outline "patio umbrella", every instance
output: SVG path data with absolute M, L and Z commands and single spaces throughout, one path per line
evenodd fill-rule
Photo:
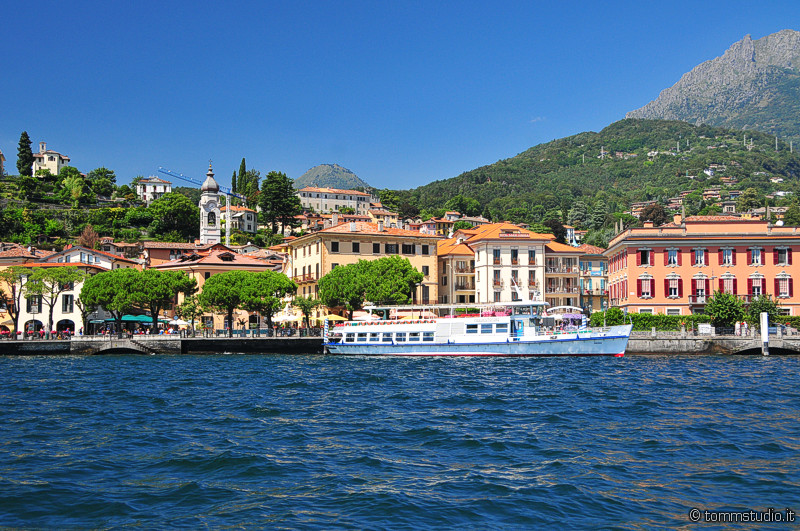
M 320 318 L 320 320 L 324 320 L 326 319 L 330 321 L 345 321 L 348 319 L 347 318 L 337 315 L 333 314 L 329 314 L 325 316 Z
M 0 326 L 9 326 L 13 324 L 13 320 L 9 319 L 6 320 L 0 323 Z
M 168 322 L 169 325 L 180 326 L 188 326 L 190 323 L 186 321 L 180 319 L 176 319 Z

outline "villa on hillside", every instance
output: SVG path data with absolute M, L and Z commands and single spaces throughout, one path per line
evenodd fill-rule
M 47 150 L 45 142 L 39 142 L 39 152 L 33 154 L 34 160 L 32 170 L 35 176 L 39 170 L 47 170 L 54 175 L 58 175 L 61 169 L 70 162 L 70 158 L 52 150 Z

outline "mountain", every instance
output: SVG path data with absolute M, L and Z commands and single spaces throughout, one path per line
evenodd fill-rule
M 741 131 L 703 125 L 697 126 L 681 121 L 625 119 L 608 126 L 599 132 L 585 132 L 535 146 L 514 157 L 472 170 L 450 179 L 436 181 L 412 190 L 392 191 L 393 197 L 381 198 L 383 203 L 408 213 L 410 206 L 429 213 L 442 208 L 481 213 L 494 220 L 509 220 L 515 222 L 539 222 L 563 211 L 568 212 L 580 202 L 591 212 L 597 210 L 601 215 L 627 211 L 633 202 L 654 200 L 665 203 L 683 191 L 694 190 L 698 199 L 688 207 L 687 213 L 695 214 L 707 205 L 702 203 L 702 191 L 712 186 L 722 186 L 723 190 L 755 188 L 761 194 L 788 190 L 795 198 L 800 192 L 800 153 L 793 153 L 788 143 L 781 140 L 776 152 L 774 137 L 758 132 L 749 132 L 744 146 Z
M 308 186 L 334 188 L 347 190 L 356 188 L 365 189 L 371 188 L 368 184 L 351 171 L 336 164 L 321 164 L 310 169 L 301 176 L 293 181 L 295 189 L 300 189 Z
M 658 98 L 639 109 L 627 113 L 626 118 L 681 120 L 696 124 L 708 124 L 748 130 L 755 130 L 797 141 L 800 137 L 800 32 L 786 29 L 754 41 L 749 34 L 731 46 L 722 56 L 702 63 L 683 75 L 675 85 L 662 91 Z

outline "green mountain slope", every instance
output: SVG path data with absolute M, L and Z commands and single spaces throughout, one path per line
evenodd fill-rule
M 650 200 L 665 202 L 685 190 L 701 190 L 709 186 L 722 184 L 721 177 L 734 177 L 739 180 L 733 187 L 739 189 L 753 187 L 763 193 L 774 191 L 777 185 L 770 182 L 770 177 L 779 176 L 786 180 L 778 186 L 782 190 L 800 192 L 800 153 L 790 153 L 789 145 L 781 142 L 776 153 L 773 137 L 761 133 L 736 131 L 675 121 L 625 119 L 612 124 L 599 132 L 586 132 L 536 146 L 514 157 L 464 173 L 454 178 L 437 181 L 415 189 L 396 192 L 396 205 L 412 205 L 424 211 L 454 207 L 463 197 L 468 205 L 477 202 L 480 212 L 492 219 L 531 222 L 539 222 L 551 215 L 567 212 L 579 201 L 591 212 L 596 208 L 608 214 L 628 210 L 632 202 Z M 714 164 L 726 166 L 711 177 L 703 172 Z
M 294 180 L 294 187 L 298 190 L 307 186 L 322 187 L 341 189 L 366 189 L 371 187 L 351 171 L 336 164 L 321 164 L 310 169 L 298 178 Z

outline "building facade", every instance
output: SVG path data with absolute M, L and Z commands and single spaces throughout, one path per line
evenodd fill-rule
M 580 275 L 580 306 L 589 314 L 595 311 L 603 311 L 608 308 L 608 291 L 607 287 L 608 275 L 608 258 L 603 254 L 604 249 L 587 244 L 583 244 L 578 248 L 585 253 L 579 257 Z
M 555 242 L 551 242 L 546 245 L 545 270 L 545 300 L 552 307 L 566 306 L 575 307 L 580 307 L 580 258 L 586 253 L 578 248 L 568 245 Z
M 298 296 L 318 296 L 318 280 L 336 267 L 353 264 L 361 260 L 373 260 L 389 256 L 398 256 L 408 259 L 412 266 L 424 274 L 424 279 L 414 295 L 414 302 L 424 304 L 436 303 L 438 297 L 437 282 L 437 255 L 436 246 L 438 237 L 402 229 L 387 227 L 382 223 L 352 222 L 344 222 L 311 234 L 304 235 L 288 243 L 289 259 L 288 267 L 289 275 L 299 286 Z
M 226 222 L 230 222 L 232 229 L 241 231 L 247 233 L 253 234 L 257 233 L 258 227 L 258 217 L 256 211 L 243 206 L 225 206 L 220 209 L 226 220 Z
M 206 178 L 201 187 L 201 197 L 199 202 L 200 214 L 200 240 L 202 244 L 211 244 L 220 243 L 221 239 L 221 206 L 219 190 L 219 184 L 215 181 L 213 171 L 210 164 Z
M 33 154 L 34 160 L 32 168 L 34 176 L 40 170 L 47 170 L 52 174 L 57 176 L 60 170 L 70 162 L 70 158 L 57 152 L 50 150 L 46 150 L 46 142 L 39 142 L 39 152 Z
M 362 215 L 367 215 L 370 207 L 371 196 L 367 193 L 354 190 L 343 190 L 330 188 L 310 187 L 305 187 L 296 192 L 304 209 L 313 210 L 318 213 L 324 213 L 339 212 L 343 207 L 352 208 L 355 214 Z
M 141 201 L 145 202 L 148 206 L 153 201 L 161 197 L 165 194 L 171 192 L 171 182 L 159 178 L 154 176 L 151 176 L 145 179 L 141 179 L 136 186 L 136 192 Z
M 800 301 L 794 296 L 793 285 L 795 268 L 792 264 L 793 255 L 800 251 L 800 234 L 796 227 L 774 226 L 765 221 L 725 216 L 693 216 L 686 218 L 676 215 L 673 222 L 659 227 L 646 223 L 644 227 L 628 229 L 614 237 L 604 254 L 609 258 L 609 286 L 610 304 L 635 313 L 661 313 L 669 315 L 683 315 L 703 312 L 709 297 L 716 291 L 734 294 L 747 303 L 757 296 L 770 295 L 786 315 L 800 315 Z

